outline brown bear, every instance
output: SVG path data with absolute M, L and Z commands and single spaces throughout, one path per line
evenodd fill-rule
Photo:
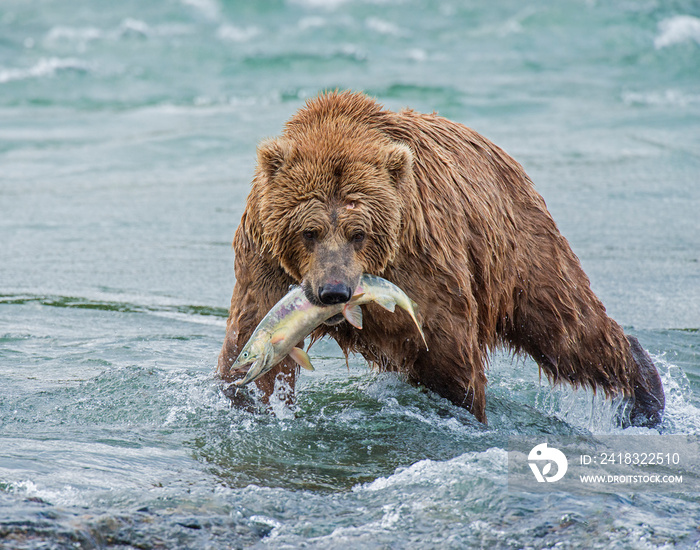
M 245 374 L 229 369 L 261 318 L 295 284 L 302 284 L 309 301 L 321 306 L 349 301 L 362 273 L 380 275 L 402 288 L 419 306 L 429 350 L 425 348 L 416 328 L 404 312 L 388 313 L 373 303 L 365 306 L 364 328 L 358 331 L 337 315 L 316 330 L 311 338 L 331 335 L 346 353 L 357 352 L 382 371 L 396 371 L 469 411 L 485 424 L 485 368 L 490 351 L 499 348 L 531 355 L 551 382 L 592 387 L 610 397 L 621 394 L 630 399 L 625 422 L 650 426 L 660 423 L 665 401 L 658 370 L 635 338 L 626 336 L 591 290 L 589 280 L 523 168 L 504 151 L 469 128 L 433 114 L 387 110 L 363 93 L 331 92 L 309 101 L 286 125 L 281 137 L 261 142 L 252 187 L 234 241 L 236 279 L 225 338 L 218 365 L 218 375 L 228 383 Z M 288 359 L 256 382 L 266 399 L 273 393 L 276 377 L 284 377 L 292 391 L 299 368 Z

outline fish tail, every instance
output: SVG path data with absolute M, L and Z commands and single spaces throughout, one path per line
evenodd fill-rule
M 422 329 L 422 326 L 417 317 L 418 311 L 418 305 L 414 301 L 407 297 L 408 303 L 406 304 L 398 304 L 408 313 L 415 324 L 420 334 L 427 352 L 429 349 L 424 333 Z

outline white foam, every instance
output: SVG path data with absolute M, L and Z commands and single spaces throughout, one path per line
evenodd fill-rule
M 321 28 L 325 27 L 328 24 L 326 19 L 322 17 L 318 16 L 309 16 L 301 19 L 298 24 L 299 29 L 303 30 Z
M 352 2 L 352 0 L 286 0 L 291 4 L 300 6 L 309 9 L 319 9 L 334 10 L 348 3 Z M 403 0 L 363 0 L 363 3 L 373 5 L 383 5 L 400 3 Z
M 50 29 L 43 39 L 44 46 L 48 49 L 55 49 L 61 46 L 70 46 L 81 53 L 86 51 L 89 44 L 95 41 L 117 41 L 127 39 L 145 39 L 153 37 L 164 37 L 188 35 L 194 32 L 192 26 L 179 23 L 165 23 L 152 27 L 143 20 L 127 17 L 116 27 L 108 29 L 102 29 L 95 27 L 72 27 L 59 25 Z
M 220 327 L 226 327 L 226 320 L 218 317 L 184 313 L 173 311 L 151 311 L 153 310 L 144 312 L 147 314 L 155 317 L 159 317 L 178 321 L 196 324 Z
M 24 69 L 0 69 L 0 84 L 15 81 L 35 78 L 54 77 L 57 73 L 65 71 L 84 72 L 89 72 L 91 69 L 90 65 L 78 59 L 72 58 L 42 58 L 34 66 Z
M 406 468 L 398 468 L 393 475 L 379 478 L 371 482 L 354 486 L 352 490 L 357 497 L 357 502 L 381 508 L 381 517 L 373 514 L 369 522 L 358 521 L 349 526 L 337 526 L 330 534 L 312 539 L 313 543 L 319 547 L 364 547 L 366 542 L 370 548 L 378 535 L 385 536 L 388 531 L 397 531 L 416 518 L 444 514 L 443 503 L 461 501 L 475 485 L 488 480 L 496 486 L 496 491 L 501 494 L 505 491 L 508 455 L 505 449 L 491 448 L 482 452 L 469 452 L 448 461 L 422 460 Z M 357 508 L 364 512 L 363 507 Z
M 222 40 L 226 41 L 239 42 L 237 43 L 247 42 L 261 34 L 261 30 L 259 28 L 252 26 L 243 28 L 228 24 L 222 24 L 217 30 L 217 37 Z
M 53 294 L 50 289 L 38 289 L 33 292 L 20 291 L 13 297 L 28 299 L 52 298 L 64 300 L 69 299 L 75 303 L 83 302 L 123 304 L 143 314 L 197 324 L 222 327 L 226 326 L 226 319 L 213 315 L 202 315 L 194 312 L 190 313 L 180 311 L 176 309 L 201 306 L 208 307 L 203 304 L 188 304 L 171 297 L 154 295 L 123 292 L 95 291 L 80 292 L 64 294 Z
M 367 28 L 376 32 L 380 34 L 396 36 L 400 36 L 402 33 L 398 26 L 388 21 L 378 18 L 374 17 L 370 17 L 366 19 L 365 24 Z
M 305 8 L 314 9 L 322 9 L 333 10 L 349 2 L 351 0 L 289 0 L 291 4 L 295 4 Z
M 428 55 L 426 51 L 422 49 L 418 48 L 414 48 L 407 51 L 406 55 L 409 60 L 416 62 L 422 62 L 427 61 Z
M 64 41 L 84 43 L 102 38 L 104 35 L 103 31 L 97 28 L 93 27 L 78 28 L 63 26 L 56 26 L 49 31 L 45 38 L 45 42 L 49 44 L 54 44 L 57 42 Z
M 221 8 L 219 3 L 215 0 L 181 0 L 182 4 L 189 6 L 195 9 L 208 19 L 213 20 L 219 19 L 221 14 Z
M 500 476 L 505 476 L 507 471 L 507 450 L 498 448 L 491 448 L 483 452 L 469 452 L 447 461 L 422 460 L 406 468 L 398 468 L 394 474 L 387 477 L 381 477 L 371 482 L 353 487 L 353 491 L 357 492 L 368 491 L 372 492 L 381 491 L 392 488 L 404 488 L 414 486 L 435 486 L 444 487 L 457 484 L 466 479 L 493 479 Z
M 149 25 L 143 21 L 130 18 L 123 20 L 117 31 L 120 36 L 131 36 L 146 37 L 150 35 L 151 31 Z
M 502 38 L 510 35 L 522 33 L 524 29 L 522 23 L 537 11 L 530 7 L 526 7 L 517 13 L 512 17 L 500 22 L 487 24 L 478 28 L 471 32 L 476 36 L 496 36 Z
M 646 92 L 626 92 L 622 94 L 622 99 L 625 104 L 630 105 L 639 105 L 681 107 L 685 107 L 692 104 L 696 104 L 700 103 L 700 95 L 694 95 L 671 89 L 662 91 Z
M 677 44 L 694 41 L 700 45 L 700 18 L 687 15 L 680 15 L 662 20 L 659 24 L 659 33 L 654 40 L 654 44 L 657 50 L 663 48 Z
M 267 535 L 266 539 L 270 539 L 276 537 L 279 531 L 283 526 L 283 524 L 277 520 L 273 518 L 268 516 L 258 515 L 252 515 L 249 519 L 250 522 L 263 525 L 272 528 L 272 531 Z

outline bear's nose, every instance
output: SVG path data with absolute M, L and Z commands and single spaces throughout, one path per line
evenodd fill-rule
M 352 296 L 352 289 L 343 283 L 328 283 L 319 288 L 318 296 L 321 302 L 326 305 L 333 305 L 348 302 Z

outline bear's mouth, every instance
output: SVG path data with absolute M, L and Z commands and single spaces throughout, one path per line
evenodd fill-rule
M 336 325 L 340 323 L 345 319 L 343 313 L 341 312 L 324 321 L 325 326 L 332 326 Z
M 305 282 L 302 282 L 302 286 L 305 296 L 310 303 L 315 306 L 320 307 L 325 307 L 325 305 L 321 303 L 318 297 L 314 293 L 311 289 L 310 285 Z

